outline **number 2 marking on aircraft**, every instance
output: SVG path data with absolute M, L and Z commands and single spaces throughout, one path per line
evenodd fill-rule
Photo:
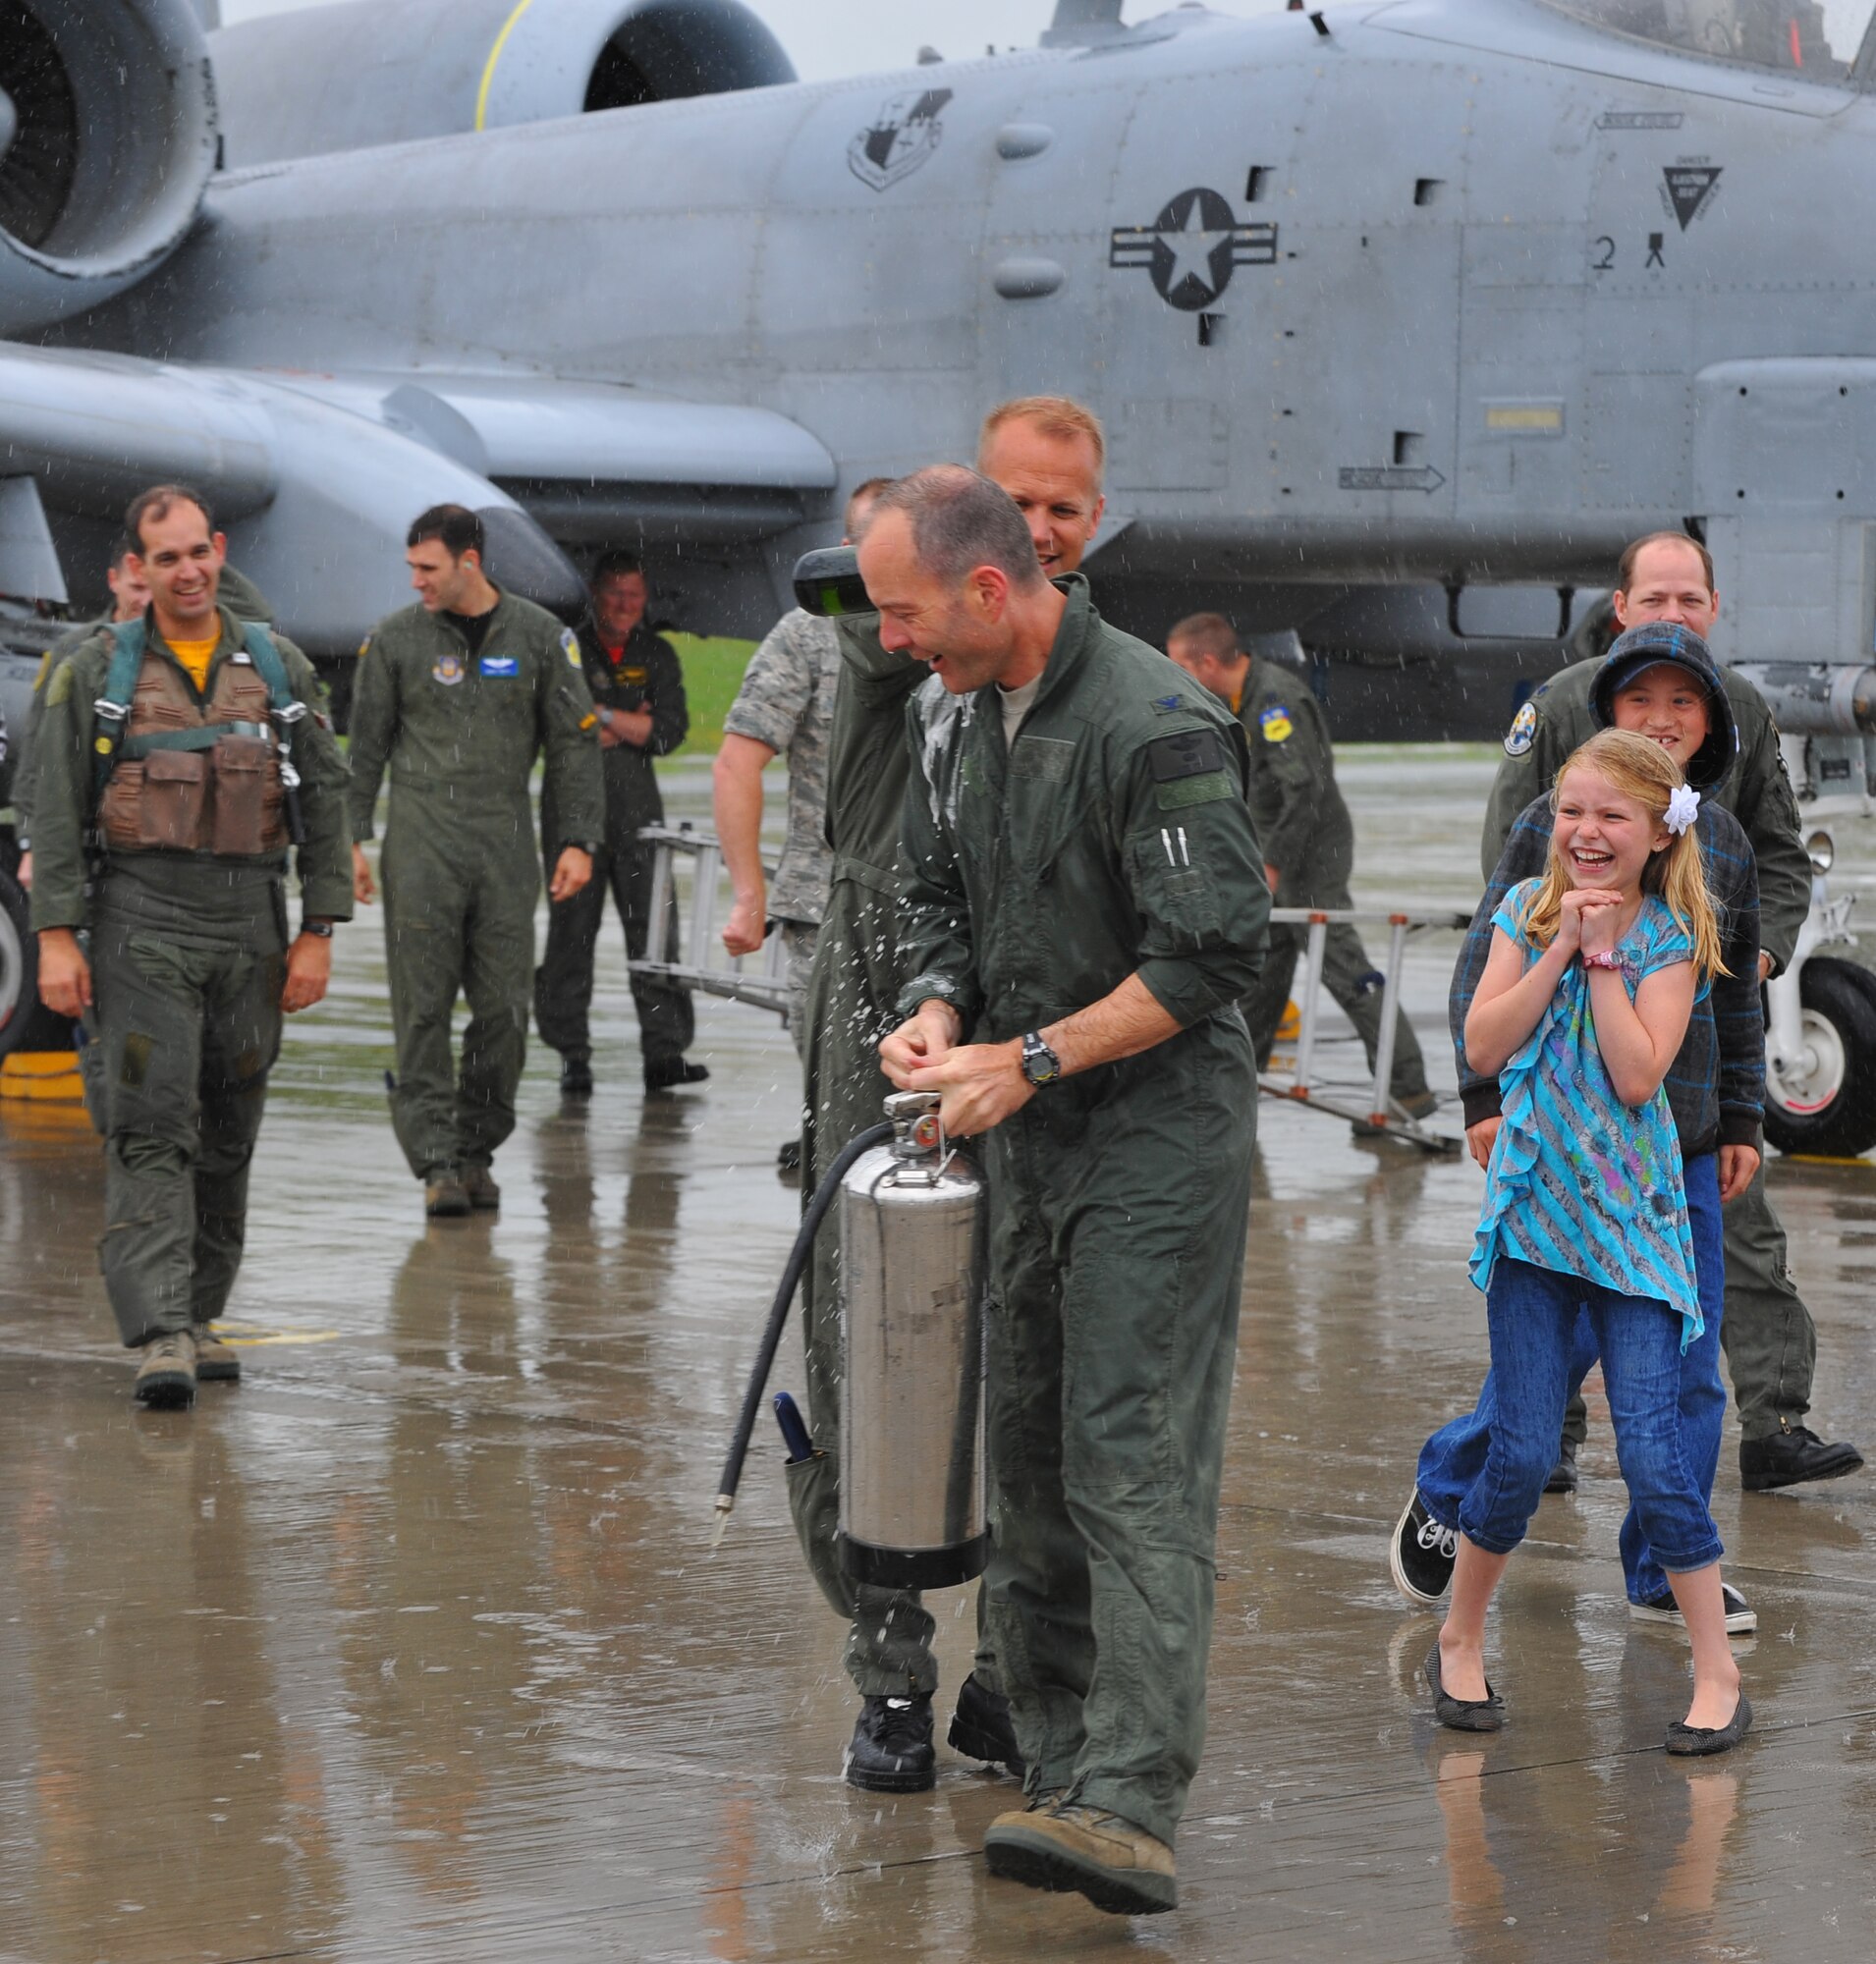
M 1594 243 L 1597 255 L 1592 261 L 1592 270 L 1599 272 L 1611 270 L 1615 264 L 1616 243 L 1613 238 L 1605 235 L 1597 239 Z

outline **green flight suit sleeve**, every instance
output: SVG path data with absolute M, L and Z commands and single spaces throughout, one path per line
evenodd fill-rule
M 326 692 L 309 661 L 293 643 L 275 635 L 294 696 L 308 707 L 293 734 L 292 762 L 300 778 L 299 802 L 304 837 L 296 854 L 304 917 L 350 921 L 354 903 L 350 826 L 347 801 L 349 772 L 332 728 Z
M 835 622 L 839 650 L 855 701 L 867 709 L 883 708 L 901 700 L 919 685 L 931 671 L 907 652 L 885 650 L 879 639 L 880 617 L 876 612 L 843 617 Z
M 24 849 L 29 846 L 38 773 L 37 753 L 42 740 L 46 691 L 53 669 L 63 660 L 57 648 L 48 650 L 34 679 L 26 727 L 18 738 L 19 755 L 9 797 L 15 813 L 16 834 Z
M 983 998 L 975 970 L 975 952 L 966 895 L 950 829 L 937 814 L 942 798 L 934 796 L 924 770 L 914 765 L 907 782 L 899 846 L 899 926 L 901 972 L 910 974 L 898 999 L 899 1015 L 910 1018 L 923 1001 L 937 999 L 953 1005 L 967 1031 L 981 1012 Z M 906 739 L 915 755 L 922 741 L 923 728 L 916 701 L 907 704 Z M 958 767 L 953 757 L 933 760 L 938 769 Z
M 1744 749 L 1737 768 L 1738 794 L 1734 811 L 1748 837 L 1758 865 L 1760 949 L 1771 956 L 1774 976 L 1786 970 L 1810 905 L 1814 873 L 1803 844 L 1801 820 L 1780 748 L 1777 728 L 1767 713 L 1748 741 L 1741 731 Z
M 100 637 L 56 667 L 46 686 L 37 749 L 39 761 L 35 797 L 34 861 L 30 905 L 31 926 L 36 933 L 58 928 L 78 929 L 84 924 L 86 872 L 84 837 L 91 798 L 93 704 L 103 685 L 109 657 Z
M 575 639 L 569 630 L 544 652 L 539 664 L 536 696 L 537 734 L 545 757 L 544 806 L 552 812 L 557 839 L 550 846 L 602 841 L 605 837 L 605 790 L 596 715 Z
M 1282 715 L 1265 712 L 1246 734 L 1253 771 L 1265 774 L 1278 789 L 1280 799 L 1277 821 L 1261 845 L 1266 861 L 1292 877 L 1307 862 L 1319 833 L 1324 790 L 1333 780 L 1333 754 L 1326 724 L 1316 702 L 1299 687 L 1281 705 Z
M 1122 839 L 1125 881 L 1142 924 L 1137 977 L 1163 1009 L 1185 1028 L 1242 998 L 1256 978 L 1265 958 L 1271 899 L 1263 874 L 1264 857 L 1245 796 L 1248 763 L 1244 734 L 1235 723 L 1228 732 L 1210 729 L 1158 736 L 1132 755 L 1117 789 L 1116 821 Z
M 345 794 L 353 841 L 361 842 L 374 838 L 374 811 L 386 765 L 397 736 L 399 714 L 397 680 L 392 659 L 380 635 L 374 632 L 360 651 L 354 691 L 350 736 L 350 776 Z
M 682 666 L 677 653 L 662 636 L 656 636 L 648 664 L 648 704 L 654 722 L 645 753 L 653 757 L 667 756 L 681 746 L 689 733 L 690 719 Z

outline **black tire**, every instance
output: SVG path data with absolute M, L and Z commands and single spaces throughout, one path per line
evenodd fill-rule
M 1768 1073 L 1764 1131 L 1769 1142 L 1785 1153 L 1856 1158 L 1876 1144 L 1876 975 L 1854 962 L 1815 955 L 1805 962 L 1800 978 L 1800 995 L 1807 1035 L 1820 1062 L 1815 1080 L 1793 1096 L 1779 1091 Z
M 9 871 L 0 868 L 0 1059 L 19 1051 L 59 1051 L 73 1048 L 70 1022 L 45 1009 L 37 1000 L 36 943 L 29 929 L 28 900 Z

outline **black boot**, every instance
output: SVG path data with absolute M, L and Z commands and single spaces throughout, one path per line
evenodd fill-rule
M 594 1091 L 594 1079 L 589 1061 L 583 1057 L 569 1056 L 563 1059 L 559 1088 L 564 1097 L 589 1097 Z
M 1542 1490 L 1547 1495 L 1574 1494 L 1578 1487 L 1577 1456 L 1578 1446 L 1575 1441 L 1566 1436 L 1560 1440 L 1558 1458 Z
M 948 1744 L 962 1756 L 988 1765 L 1001 1765 L 1020 1778 L 1026 1769 L 1013 1727 L 1008 1697 L 981 1683 L 972 1671 L 960 1687 L 956 1709 L 948 1732 Z
M 710 1074 L 707 1066 L 678 1057 L 645 1063 L 644 1082 L 647 1092 L 659 1092 L 683 1085 L 705 1082 Z
M 929 1693 L 912 1697 L 866 1696 L 850 1744 L 846 1768 L 846 1781 L 865 1791 L 907 1793 L 928 1790 L 935 1784 L 932 1701 Z
M 1860 1468 L 1865 1461 L 1854 1446 L 1847 1443 L 1825 1443 L 1806 1427 L 1784 1424 L 1781 1431 L 1761 1438 L 1741 1441 L 1739 1458 L 1742 1490 L 1760 1492 L 1842 1477 Z

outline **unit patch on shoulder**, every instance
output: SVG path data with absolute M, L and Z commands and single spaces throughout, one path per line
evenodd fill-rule
M 1515 759 L 1524 756 L 1532 747 L 1538 732 L 1540 716 L 1535 700 L 1527 700 L 1517 710 L 1504 739 L 1503 747 L 1508 756 Z
M 1287 706 L 1279 704 L 1264 709 L 1258 717 L 1260 730 L 1266 741 L 1277 744 L 1285 741 L 1294 731 L 1294 724 Z
M 1162 784 L 1206 773 L 1226 770 L 1227 758 L 1223 744 L 1216 732 L 1208 728 L 1199 728 L 1157 738 L 1147 745 L 1146 754 L 1156 782 Z
M 563 628 L 559 638 L 559 643 L 571 666 L 579 671 L 583 667 L 578 638 L 572 629 Z
M 466 672 L 464 663 L 460 655 L 453 651 L 448 651 L 440 655 L 432 670 L 433 679 L 447 686 L 459 684 L 463 680 Z

